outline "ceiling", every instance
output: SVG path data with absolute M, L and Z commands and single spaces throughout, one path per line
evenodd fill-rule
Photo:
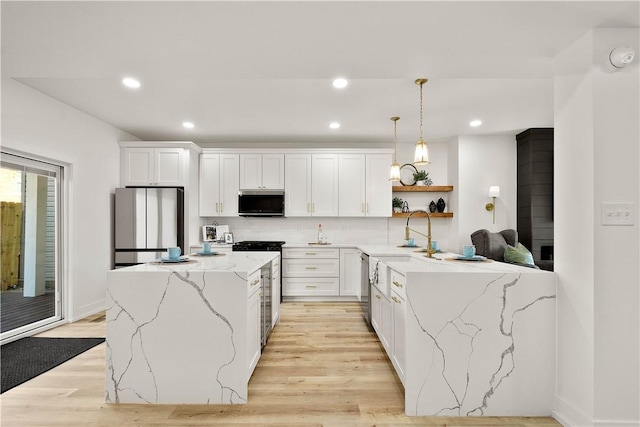
M 553 127 L 553 57 L 594 27 L 639 27 L 639 2 L 597 1 L 580 2 L 538 1 L 528 2 L 386 1 L 256 1 L 136 2 L 92 1 L 1 2 L 2 77 L 14 79 L 145 140 L 189 140 L 205 146 L 228 143 L 308 143 L 316 146 L 390 143 L 394 137 L 391 116 L 398 115 L 398 144 L 414 143 L 419 134 L 419 91 L 413 80 L 424 76 L 430 80 L 424 87 L 424 135 L 427 141 L 472 134 L 516 133 L 529 127 Z M 138 91 L 122 87 L 121 78 L 134 75 L 143 85 Z M 335 77 L 346 77 L 350 84 L 344 89 L 336 89 L 330 84 Z M 469 121 L 478 118 L 484 122 L 479 128 L 469 128 Z M 184 129 L 181 124 L 185 119 L 196 124 L 194 129 Z M 339 130 L 328 129 L 331 121 L 341 122 Z

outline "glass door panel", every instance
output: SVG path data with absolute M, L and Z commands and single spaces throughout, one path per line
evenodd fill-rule
M 60 269 L 60 200 L 62 168 L 57 165 L 3 152 L 1 156 L 0 171 L 0 238 L 1 242 L 0 305 L 0 339 L 4 340 L 17 335 L 28 335 L 29 331 L 62 319 Z

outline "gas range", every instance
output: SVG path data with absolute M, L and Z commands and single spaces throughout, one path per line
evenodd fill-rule
M 281 251 L 282 245 L 287 242 L 281 241 L 241 241 L 233 244 L 232 249 L 234 251 Z

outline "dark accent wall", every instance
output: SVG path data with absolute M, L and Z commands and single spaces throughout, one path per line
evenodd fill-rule
M 553 215 L 554 143 L 553 128 L 531 128 L 517 135 L 517 224 L 518 238 L 521 243 L 531 250 L 537 264 L 546 264 L 552 267 L 552 263 L 537 263 L 541 260 L 553 260 L 553 240 L 554 232 Z

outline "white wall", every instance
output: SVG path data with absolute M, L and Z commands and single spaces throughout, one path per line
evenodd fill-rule
M 640 275 L 637 267 L 640 254 L 637 207 L 640 199 L 640 180 L 638 176 L 640 131 L 638 122 L 640 107 L 638 62 L 622 72 L 611 73 L 604 66 L 608 50 L 621 43 L 630 44 L 639 52 L 639 30 L 616 30 L 600 29 L 588 33 L 556 57 L 555 98 L 555 201 L 555 269 L 558 279 L 558 322 L 557 387 L 553 415 L 565 425 L 588 426 L 636 426 L 640 423 L 639 350 L 640 330 L 638 308 Z M 601 204 L 605 202 L 628 202 L 636 204 L 635 225 L 631 227 L 614 227 L 601 225 Z
M 104 309 L 106 282 L 106 271 L 111 268 L 112 237 L 111 218 L 111 195 L 119 183 L 119 139 L 131 140 L 135 138 L 109 125 L 8 78 L 2 78 L 2 147 L 55 160 L 66 164 L 69 202 L 68 211 L 68 220 L 67 284 L 71 305 L 67 309 L 67 316 L 71 321 Z
M 491 231 L 498 231 L 510 228 L 517 228 L 516 192 L 517 162 L 516 156 L 517 150 L 515 135 L 483 135 L 481 136 L 459 136 L 457 143 L 458 153 L 457 202 L 458 228 L 458 248 L 456 252 L 460 252 L 462 246 L 471 243 L 470 234 L 479 229 L 487 229 Z M 492 213 L 485 209 L 485 205 L 493 200 L 487 196 L 491 185 L 496 185 L 500 187 L 500 197 L 496 199 L 496 221 L 494 225 Z

